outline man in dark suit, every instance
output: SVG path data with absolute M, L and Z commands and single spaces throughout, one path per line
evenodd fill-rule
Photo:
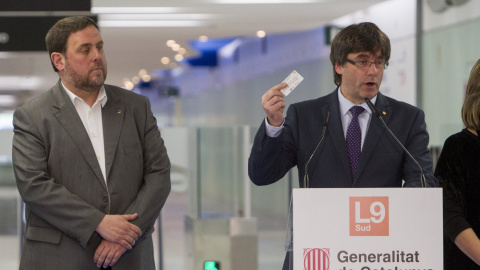
M 335 187 L 417 187 L 421 186 L 419 169 L 385 128 L 379 119 L 372 116 L 372 112 L 365 102 L 365 97 L 372 101 L 388 126 L 418 162 L 422 168 L 427 180 L 427 185 L 431 187 L 437 186 L 438 182 L 432 175 L 432 161 L 428 146 L 429 137 L 426 128 L 423 111 L 413 106 L 382 95 L 379 90 L 385 68 L 387 67 L 391 52 L 389 39 L 374 23 L 361 23 L 347 27 L 338 33 L 332 42 L 330 58 L 333 66 L 336 89 L 327 96 L 294 104 L 289 107 L 285 119 L 283 113 L 285 107 L 284 96 L 280 90 L 286 87 L 285 83 L 274 86 L 262 96 L 262 105 L 266 113 L 266 117 L 256 135 L 249 160 L 249 175 L 253 183 L 260 185 L 268 185 L 281 179 L 294 165 L 298 167 L 300 186 L 304 186 L 303 179 L 307 168 L 309 178 L 308 187 L 322 188 Z M 325 126 L 326 130 L 323 140 L 316 150 Z M 288 269 L 288 255 L 283 269 Z M 312 155 L 311 162 L 306 165 Z
M 13 160 L 18 189 L 26 205 L 26 229 L 20 269 L 76 269 L 80 270 L 104 268 L 119 269 L 155 269 L 152 235 L 156 219 L 170 191 L 170 162 L 147 98 L 114 86 L 104 84 L 107 72 L 103 41 L 94 21 L 86 17 L 69 17 L 58 21 L 47 34 L 46 41 L 52 64 L 60 79 L 51 89 L 17 109 L 14 114 Z

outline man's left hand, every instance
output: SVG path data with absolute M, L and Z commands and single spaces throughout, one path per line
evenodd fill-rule
M 96 263 L 97 267 L 102 268 L 100 267 L 106 268 L 113 265 L 117 263 L 120 258 L 125 252 L 127 249 L 120 245 L 115 243 L 110 242 L 104 239 L 103 239 L 101 243 L 98 247 L 95 253 L 94 258 L 94 262 Z

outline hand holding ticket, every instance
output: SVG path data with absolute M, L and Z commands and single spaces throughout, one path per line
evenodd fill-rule
M 292 92 L 304 78 L 297 72 L 295 70 L 281 83 L 286 83 L 287 85 L 288 86 L 284 88 L 280 91 L 286 96 Z

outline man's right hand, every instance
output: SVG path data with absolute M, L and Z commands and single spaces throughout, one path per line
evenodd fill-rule
M 137 216 L 136 212 L 135 214 L 117 215 L 105 215 L 105 216 L 97 227 L 96 230 L 103 238 L 111 242 L 119 244 L 125 248 L 130 249 L 135 245 L 135 241 L 142 235 L 141 229 L 128 221 L 135 220 Z
M 286 83 L 282 83 L 273 87 L 266 92 L 262 97 L 262 105 L 267 116 L 267 121 L 271 126 L 278 127 L 282 124 L 284 120 L 283 113 L 285 106 L 284 98 L 284 94 L 280 90 L 286 87 L 287 85 Z

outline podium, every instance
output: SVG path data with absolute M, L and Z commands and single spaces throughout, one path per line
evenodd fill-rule
M 314 188 L 310 189 L 293 189 L 293 270 L 391 270 L 430 269 L 434 270 L 443 269 L 443 241 L 442 188 L 331 188 L 325 189 Z

